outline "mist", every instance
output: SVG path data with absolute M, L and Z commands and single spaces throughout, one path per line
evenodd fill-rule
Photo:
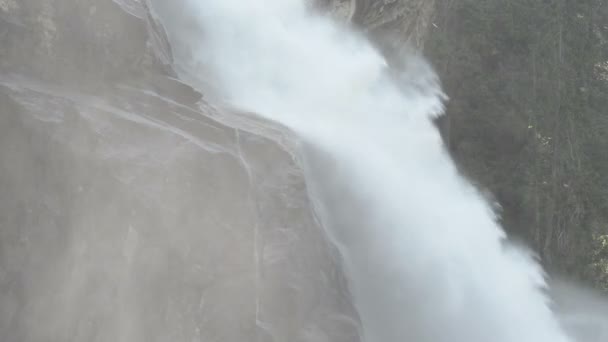
M 292 128 L 301 139 L 301 160 L 305 167 L 309 191 L 328 234 L 341 253 L 354 303 L 360 315 L 366 342 L 422 341 L 517 342 L 549 342 L 588 341 L 563 329 L 549 298 L 545 275 L 535 256 L 523 248 L 510 244 L 491 207 L 477 189 L 461 176 L 446 151 L 432 119 L 442 113 L 445 98 L 435 74 L 425 61 L 413 55 L 401 55 L 398 69 L 391 68 L 385 57 L 362 36 L 351 31 L 347 26 L 315 13 L 312 6 L 297 0 L 270 0 L 262 2 L 231 0 L 188 1 L 185 22 L 167 26 L 176 49 L 183 52 L 177 60 L 183 75 L 204 90 L 209 77 L 219 82 L 219 98 L 237 108 L 253 112 Z M 172 15 L 158 11 L 169 23 Z

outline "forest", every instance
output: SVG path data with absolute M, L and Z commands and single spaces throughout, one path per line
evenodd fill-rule
M 449 150 L 465 174 L 494 195 L 501 207 L 502 223 L 512 235 L 524 240 L 538 253 L 544 265 L 550 270 L 591 282 L 600 289 L 608 290 L 608 7 L 606 0 L 436 0 L 435 12 L 425 44 L 425 51 L 439 74 L 450 100 L 447 105 L 447 113 L 438 123 Z

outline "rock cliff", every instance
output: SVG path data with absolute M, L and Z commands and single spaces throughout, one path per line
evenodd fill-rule
M 164 31 L 143 1 L 0 0 L 0 329 L 3 341 L 333 341 L 359 341 L 360 328 L 336 250 L 328 243 L 309 203 L 305 181 L 293 150 L 297 140 L 283 128 L 246 115 L 218 107 L 177 79 L 171 65 L 173 55 Z
M 360 341 L 361 329 L 335 247 L 331 246 L 312 209 L 302 171 L 294 148 L 298 142 L 286 129 L 254 117 L 225 108 L 180 81 L 172 63 L 176 54 L 182 57 L 188 51 L 176 50 L 145 0 L 0 0 L 0 329 L 3 341 L 295 341 Z M 421 41 L 431 6 L 428 1 L 331 1 L 336 14 L 373 34 L 391 31 L 405 40 Z M 179 11 L 179 2 L 172 3 L 163 10 Z

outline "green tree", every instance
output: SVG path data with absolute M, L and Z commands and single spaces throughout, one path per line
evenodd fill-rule
M 593 262 L 594 235 L 608 233 L 608 0 L 439 0 L 431 34 L 426 45 L 426 51 L 438 70 L 450 99 L 446 116 L 438 122 L 450 151 L 467 175 L 492 191 L 503 206 L 503 223 L 510 233 L 525 239 L 538 251 L 547 267 L 576 276 L 589 277 L 587 269 Z

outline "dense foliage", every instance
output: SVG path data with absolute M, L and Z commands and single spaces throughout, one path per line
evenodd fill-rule
M 546 267 L 595 282 L 599 286 L 608 287 L 608 267 L 597 266 L 608 259 L 601 237 L 608 232 L 608 0 L 437 0 L 437 9 L 425 49 L 438 70 L 450 99 L 446 115 L 439 123 L 450 150 L 466 174 L 496 195 L 503 208 L 503 223 L 512 235 L 525 239 L 539 253 Z

